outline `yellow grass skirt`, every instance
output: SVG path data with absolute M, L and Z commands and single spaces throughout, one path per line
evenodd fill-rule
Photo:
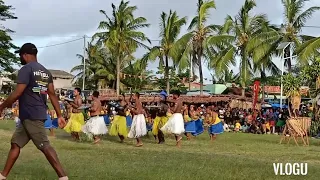
M 109 133 L 110 136 L 114 136 L 123 135 L 121 136 L 127 137 L 128 133 L 126 122 L 126 117 L 122 116 L 116 115 L 113 120 L 111 126 Z
M 71 113 L 70 118 L 67 124 L 64 129 L 67 133 L 77 132 L 81 132 L 82 130 L 82 126 L 85 124 L 84 119 L 83 113 Z
M 167 123 L 168 119 L 168 117 L 159 117 L 157 116 L 154 120 L 152 130 L 153 135 L 158 135 L 159 129 L 163 127 L 163 125 Z

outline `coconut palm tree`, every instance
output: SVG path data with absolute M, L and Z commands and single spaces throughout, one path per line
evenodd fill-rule
M 120 93 L 120 83 L 121 65 L 126 64 L 130 61 L 133 60 L 132 53 L 135 52 L 138 47 L 148 48 L 148 46 L 144 44 L 145 40 L 151 43 L 149 39 L 145 36 L 146 35 L 142 32 L 138 30 L 142 28 L 149 27 L 149 25 L 144 17 L 135 17 L 133 13 L 137 10 L 137 6 L 130 6 L 128 1 L 126 2 L 122 0 L 117 8 L 113 3 L 112 6 L 112 17 L 109 17 L 105 11 L 101 10 L 100 11 L 106 18 L 106 20 L 100 22 L 98 28 L 103 31 L 95 34 L 93 39 L 97 40 L 97 44 L 102 45 L 108 49 L 112 54 L 116 61 L 116 87 L 117 95 L 121 94 Z
M 216 8 L 215 3 L 213 0 L 206 1 L 198 0 L 197 14 L 192 20 L 188 28 L 190 32 L 181 37 L 177 42 L 180 46 L 175 47 L 179 53 L 180 57 L 187 57 L 185 58 L 181 58 L 179 64 L 196 64 L 198 71 L 199 69 L 200 87 L 200 94 L 203 95 L 203 59 L 208 60 L 213 51 L 216 51 L 218 47 L 223 45 L 223 40 L 231 40 L 232 36 L 227 35 L 223 35 L 217 34 L 218 30 L 219 30 L 220 26 L 216 25 L 206 25 L 209 15 L 209 11 Z M 187 60 L 190 53 L 192 54 L 192 61 Z
M 178 53 L 174 47 L 177 46 L 181 46 L 178 44 L 176 44 L 176 42 L 180 33 L 181 27 L 186 24 L 186 17 L 184 17 L 180 18 L 175 11 L 170 10 L 169 14 L 162 12 L 160 18 L 160 33 L 159 37 L 161 38 L 160 44 L 159 46 L 155 46 L 143 57 L 143 61 L 159 59 L 159 66 L 160 70 L 164 65 L 164 76 L 166 80 L 166 89 L 169 94 L 170 89 L 169 68 L 170 70 L 169 63 L 170 58 L 174 64 L 177 64 L 182 57 L 179 56 Z M 182 66 L 181 64 L 181 68 L 183 68 Z
M 299 62 L 298 63 L 306 64 L 315 54 L 318 54 L 317 50 L 320 45 L 320 39 L 311 36 L 300 34 L 307 21 L 311 18 L 314 12 L 319 11 L 320 7 L 314 6 L 304 10 L 306 3 L 310 0 L 281 0 L 284 8 L 284 21 L 283 23 L 278 31 L 271 31 L 267 33 L 263 33 L 260 35 L 260 39 L 263 39 L 264 42 L 268 42 L 268 44 L 272 46 L 278 45 L 283 42 L 293 42 L 296 53 L 300 57 L 298 58 Z M 287 57 L 290 57 L 290 50 L 289 45 L 284 51 L 285 65 L 290 73 L 292 70 L 292 59 Z
M 226 48 L 221 51 L 218 51 L 214 56 L 212 64 L 213 67 L 217 67 L 215 70 L 217 74 L 223 73 L 228 66 L 235 63 L 235 56 L 240 56 L 240 82 L 243 89 L 242 94 L 244 97 L 246 86 L 255 71 L 260 67 L 269 68 L 274 67 L 270 57 L 275 48 L 266 45 L 263 41 L 258 38 L 261 33 L 264 32 L 274 31 L 269 25 L 265 14 L 252 15 L 250 14 L 254 7 L 256 7 L 256 4 L 254 0 L 246 0 L 239 12 L 234 18 L 228 15 L 222 28 L 220 33 L 227 33 L 233 36 L 233 43 L 229 44 Z
M 152 84 L 151 79 L 153 78 L 152 71 L 147 71 L 141 64 L 141 60 L 138 60 L 133 63 L 130 62 L 130 64 L 122 70 L 128 77 L 124 77 L 121 81 L 125 86 L 130 87 L 135 91 L 140 90 L 147 86 L 148 85 Z
M 86 88 L 91 89 L 98 89 L 99 80 L 100 81 L 106 81 L 108 85 L 109 84 L 113 84 L 115 79 L 116 74 L 115 67 L 114 59 L 111 58 L 107 51 L 103 48 L 99 48 L 89 43 L 87 49 L 86 47 L 86 52 L 88 55 L 85 61 L 85 67 L 84 64 L 84 59 L 83 55 L 77 54 L 76 56 L 81 60 L 81 64 L 80 64 L 76 66 L 71 69 L 71 73 L 77 73 L 74 78 L 75 83 L 78 84 L 82 84 L 82 83 L 84 76 L 84 70 L 85 72 L 85 76 Z

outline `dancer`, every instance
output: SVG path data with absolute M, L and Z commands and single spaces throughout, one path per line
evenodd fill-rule
M 194 123 L 195 131 L 196 132 L 192 133 L 191 134 L 196 137 L 197 136 L 198 136 L 204 132 L 203 121 L 206 118 L 202 117 L 203 115 L 204 105 L 203 107 L 198 109 L 198 110 L 193 106 L 192 105 L 190 116 L 191 114 L 191 119 Z
M 194 120 L 190 118 L 189 114 L 189 110 L 187 105 L 184 105 L 183 115 L 184 119 L 185 127 L 185 135 L 187 136 L 187 140 L 191 140 L 191 135 L 196 132 L 195 122 Z
M 119 136 L 121 144 L 122 143 L 123 143 L 125 138 L 128 135 L 127 128 L 126 116 L 125 111 L 126 113 L 126 108 L 121 106 L 116 109 L 118 113 L 115 115 L 113 120 L 111 126 L 109 134 L 111 136 Z
M 103 116 L 100 116 L 102 107 L 101 104 L 100 100 L 98 99 L 99 95 L 99 93 L 98 91 L 94 91 L 92 95 L 92 103 L 90 109 L 89 107 L 90 114 L 90 118 L 82 128 L 82 131 L 86 134 L 90 136 L 93 135 L 94 143 L 95 144 L 97 144 L 101 140 L 100 136 L 103 135 L 107 134 L 108 131 L 106 126 L 104 120 Z
M 160 109 L 158 110 L 156 118 L 154 120 L 152 130 L 153 135 L 156 136 L 158 140 L 158 144 L 162 144 L 165 143 L 164 135 L 162 131 L 161 130 L 162 127 L 167 123 L 168 119 L 167 113 L 169 108 L 167 104 L 166 103 L 166 97 L 163 97 L 163 99 L 160 103 Z
M 180 93 L 179 91 L 175 91 L 173 94 L 173 101 L 171 101 L 175 103 L 175 105 L 172 110 L 172 111 L 174 114 L 170 117 L 168 121 L 161 129 L 161 131 L 174 134 L 175 136 L 176 141 L 176 145 L 177 147 L 181 147 L 181 139 L 182 141 L 181 133 L 182 135 L 185 131 L 184 126 L 184 120 L 182 114 L 182 106 L 183 106 L 182 102 L 180 98 Z
M 143 109 L 142 104 L 140 101 L 140 95 L 139 93 L 135 93 L 134 97 L 133 95 L 133 99 L 135 102 L 135 107 L 133 108 L 131 108 L 131 112 L 134 114 L 132 123 L 131 128 L 128 135 L 129 138 L 136 138 L 137 142 L 136 147 L 140 147 L 144 145 L 143 144 L 141 138 L 141 137 L 146 135 L 147 133 L 146 122 Z
M 206 120 L 209 125 L 209 127 L 208 131 L 210 136 L 210 140 L 213 141 L 216 139 L 217 134 L 219 134 L 223 133 L 224 129 L 223 130 L 223 125 L 221 121 L 218 116 L 218 115 L 215 111 L 214 112 L 212 107 L 208 107 L 207 109 L 207 113 Z
M 75 99 L 74 97 L 74 102 L 69 102 L 69 103 L 72 107 L 72 113 L 70 114 L 70 118 L 65 128 L 64 129 L 66 132 L 71 133 L 72 136 L 75 141 L 79 141 L 80 139 L 79 133 L 81 132 L 82 128 L 82 127 L 85 123 L 84 120 L 84 116 L 82 112 L 82 110 L 77 109 L 82 106 L 81 90 L 80 88 L 75 88 L 73 94 L 74 92 Z
M 54 108 L 58 114 L 58 123 L 60 128 L 64 127 L 66 122 L 61 115 L 58 100 L 55 94 L 52 76 L 46 68 L 37 62 L 37 50 L 36 46 L 30 43 L 26 43 L 15 53 L 19 53 L 21 64 L 24 66 L 18 71 L 17 85 L 15 90 L 0 106 L 0 114 L 6 108 L 11 107 L 14 102 L 19 98 L 19 118 L 21 122 L 14 133 L 11 140 L 11 146 L 5 166 L 0 175 L 0 180 L 5 180 L 19 156 L 21 148 L 23 148 L 31 139 L 35 145 L 45 156 L 56 172 L 59 177 L 59 180 L 68 180 L 68 178 L 60 163 L 56 152 L 49 142 L 44 126 L 44 122 L 47 117 L 47 112 L 46 97 L 48 94 Z

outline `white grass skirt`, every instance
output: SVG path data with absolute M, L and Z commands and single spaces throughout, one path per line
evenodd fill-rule
M 135 115 L 134 114 L 133 119 L 130 131 L 128 135 L 129 138 L 138 138 L 146 135 L 147 133 L 146 122 L 145 118 L 143 114 L 137 114 L 139 115 Z
M 82 126 L 82 130 L 85 134 L 92 135 L 102 135 L 107 134 L 108 130 L 105 124 L 104 119 L 102 116 L 95 116 L 97 117 L 92 117 L 88 120 L 84 126 Z
M 169 119 L 165 125 L 161 128 L 161 131 L 168 133 L 175 134 L 175 135 L 179 135 L 185 132 L 184 125 L 184 121 L 183 117 L 181 113 L 174 113 Z

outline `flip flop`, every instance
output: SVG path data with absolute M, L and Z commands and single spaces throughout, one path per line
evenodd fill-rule
M 139 143 L 141 144 L 137 144 L 136 147 L 142 147 L 143 145 L 143 143 Z

